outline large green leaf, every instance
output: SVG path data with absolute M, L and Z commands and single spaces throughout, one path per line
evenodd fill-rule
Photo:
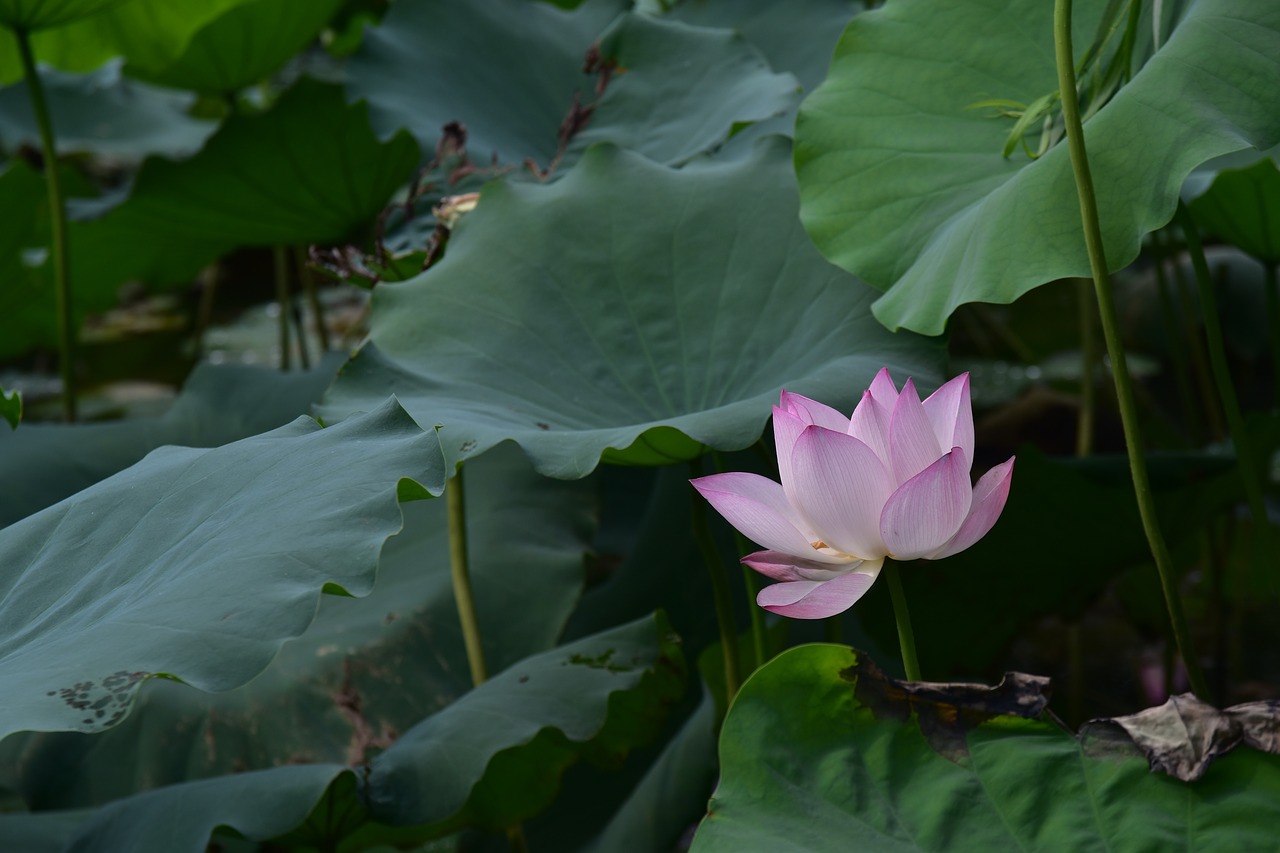
M 684 0 L 667 14 L 670 18 L 701 27 L 730 28 L 739 32 L 764 54 L 775 71 L 794 73 L 805 90 L 811 90 L 825 78 L 832 55 L 841 33 L 853 15 L 864 8 L 864 4 L 855 0 L 796 0 L 780 4 L 772 0 Z
M 4 743 L 0 764 L 16 767 L 19 777 L 9 783 L 33 809 L 64 808 L 100 803 L 147 787 L 300 760 L 357 764 L 427 716 L 448 705 L 472 687 L 450 579 L 449 548 L 444 501 L 420 501 L 404 505 L 405 528 L 382 548 L 374 589 L 362 599 L 325 596 L 314 621 L 302 636 L 285 644 L 269 667 L 246 685 L 224 694 L 205 694 L 165 681 L 150 681 L 141 688 L 133 713 L 117 727 L 88 739 L 74 733 L 50 733 Z M 594 506 L 592 483 L 553 481 L 535 475 L 519 450 L 509 445 L 466 465 L 466 503 L 471 577 L 488 667 L 494 673 L 554 646 L 580 594 Z
M 727 31 L 688 26 L 627 14 L 600 40 L 599 51 L 603 61 L 617 63 L 624 72 L 611 79 L 586 128 L 574 137 L 570 159 L 575 159 L 591 143 L 608 141 L 662 163 L 679 164 L 724 142 L 737 125 L 759 121 L 795 108 L 800 84 L 789 74 L 773 74 L 763 56 L 740 36 Z
M 1271 157 L 1265 157 L 1247 168 L 1226 170 L 1219 172 L 1208 191 L 1191 201 L 1190 208 L 1197 224 L 1238 247 L 1266 264 L 1280 264 L 1280 169 Z
M 444 124 L 460 120 L 467 128 L 469 147 L 478 162 L 487 163 L 492 153 L 505 163 L 520 164 L 528 157 L 545 167 L 556 155 L 559 129 L 577 94 L 588 101 L 594 81 L 583 72 L 584 57 L 599 34 L 623 9 L 622 0 L 594 0 L 573 11 L 563 11 L 548 4 L 516 0 L 492 0 L 482 3 L 458 3 L 445 0 L 415 0 L 394 4 L 379 26 L 366 30 L 359 50 L 349 61 L 347 88 L 352 97 L 368 101 L 370 122 L 384 139 L 406 127 L 418 140 L 424 151 L 434 150 Z
M 827 81 L 804 102 L 797 123 L 796 163 L 805 225 L 827 258 L 888 291 L 874 306 L 883 323 L 936 335 L 957 305 L 972 301 L 1007 302 L 1049 280 L 1090 274 L 1067 147 L 1060 144 L 1035 161 L 1000 153 L 1012 123 L 973 105 L 995 98 L 1029 103 L 1057 89 L 1053 58 L 1051 5 L 1040 0 L 973 0 L 945 4 L 904 0 L 855 17 L 844 34 Z M 1249 0 L 1195 0 L 1168 40 L 1084 127 L 1110 268 L 1121 268 L 1137 257 L 1142 236 L 1171 219 L 1182 181 L 1195 166 L 1222 153 L 1280 143 L 1280 61 L 1273 46 L 1280 42 L 1280 5 Z M 1075 18 L 1077 55 L 1089 47 L 1103 2 L 1078 2 Z
M 864 849 L 881 851 L 1108 850 L 1117 852 L 1159 850 L 1237 851 L 1270 849 L 1280 814 L 1280 757 L 1242 748 L 1217 761 L 1202 780 L 1189 785 L 1150 771 L 1144 759 L 1092 757 L 1073 736 L 1047 724 L 1004 716 L 979 725 L 968 734 L 966 754 L 953 761 L 939 754 L 909 708 L 877 711 L 864 702 L 852 668 L 861 657 L 846 646 L 814 645 L 789 650 L 761 669 L 744 685 L 725 722 L 720 738 L 721 780 L 693 844 L 694 853 L 749 850 L 796 851 Z
M 605 766 L 619 763 L 629 750 L 653 738 L 669 705 L 683 689 L 684 663 L 675 636 L 660 613 L 521 661 L 433 717 L 426 718 L 370 763 L 367 800 L 373 817 L 392 824 L 435 824 L 442 833 L 459 824 L 499 830 L 540 811 L 555 797 L 556 782 L 566 766 L 580 758 Z
M 114 56 L 123 56 L 146 65 L 157 66 L 171 61 L 182 53 L 188 40 L 206 24 L 230 9 L 252 0 L 0 0 L 6 6 L 15 11 L 24 8 L 56 24 L 33 33 L 32 43 L 37 60 L 63 70 L 82 72 L 92 71 Z M 0 29 L 0 84 L 21 79 L 23 75 L 14 38 L 8 30 Z
M 171 62 L 160 64 L 132 61 L 127 68 L 130 74 L 167 86 L 214 94 L 231 93 L 264 80 L 315 38 L 342 4 L 342 0 L 252 0 L 230 9 L 195 33 L 180 56 Z
M 937 376 L 938 345 L 915 336 L 888 334 L 868 313 L 873 291 L 822 260 L 799 227 L 786 140 L 774 137 L 761 143 L 752 158 L 727 164 L 705 163 L 675 171 L 611 146 L 594 146 L 567 176 L 552 186 L 492 183 L 455 231 L 444 260 L 419 277 L 375 291 L 371 338 L 341 375 L 321 409 L 325 417 L 340 417 L 392 392 L 423 425 L 443 424 L 440 438 L 450 461 L 480 452 L 505 439 L 518 442 L 543 474 L 568 478 L 585 476 L 603 459 L 633 464 L 661 464 L 693 458 L 706 446 L 736 450 L 756 441 L 782 386 L 847 408 L 882 365 L 928 384 Z
M 333 353 L 313 371 L 303 374 L 247 366 L 198 364 L 168 411 L 163 416 L 119 422 L 84 424 L 29 424 L 13 434 L 0 430 L 0 481 L 24 484 L 23 488 L 0 491 L 0 528 L 68 497 L 133 464 L 158 447 L 170 444 L 191 447 L 215 447 L 278 427 L 307 412 L 333 378 L 345 357 Z
M 172 676 L 204 691 L 218 691 L 240 686 L 266 667 L 285 640 L 300 635 L 313 620 L 321 587 L 360 596 L 370 591 L 381 545 L 402 526 L 397 496 L 420 497 L 442 488 L 443 471 L 436 437 L 421 432 L 391 400 L 373 412 L 326 431 L 304 418 L 278 430 L 213 450 L 162 448 L 129 469 L 0 532 L 0 625 L 0 684 L 4 685 L 0 735 L 20 731 L 97 731 L 115 724 L 127 713 L 140 681 L 150 676 Z
M 0 25 L 17 30 L 33 31 L 54 27 L 90 17 L 119 4 L 127 0 L 0 0 Z
M 195 100 L 192 94 L 167 90 L 122 78 L 118 60 L 83 76 L 45 68 L 41 73 L 59 153 L 87 151 L 125 161 L 138 161 L 151 152 L 182 158 L 198 150 L 217 127 L 216 122 L 196 119 L 185 114 Z M 23 83 L 0 88 L 0 142 L 11 151 L 26 144 L 34 149 L 40 146 L 39 131 L 31 110 L 29 93 Z

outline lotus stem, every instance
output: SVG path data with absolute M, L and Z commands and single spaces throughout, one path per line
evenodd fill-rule
M 1203 443 L 1203 426 L 1200 420 L 1200 408 L 1197 404 L 1190 377 L 1190 368 L 1185 347 L 1178 345 L 1178 339 L 1186 325 L 1181 321 L 1179 311 L 1170 291 L 1171 286 L 1165 274 L 1165 260 L 1161 242 L 1156 239 L 1158 232 L 1152 232 L 1152 246 L 1155 256 L 1154 268 L 1162 317 L 1169 343 L 1169 352 L 1174 364 L 1174 375 L 1192 445 L 1199 448 Z
M 1131 379 L 1128 371 L 1109 277 L 1095 195 L 1088 161 L 1078 103 L 1071 35 L 1071 0 L 1055 0 L 1054 19 L 1054 39 L 1056 63 L 1065 129 L 1078 193 L 1085 242 L 1088 253 L 1107 348 L 1112 364 L 1116 391 L 1136 497 L 1144 531 L 1158 571 L 1172 630 L 1195 694 L 1208 701 L 1208 694 L 1200 664 L 1191 647 L 1188 628 L 1176 584 L 1171 556 L 1159 526 L 1143 453 L 1143 445 Z
M 321 352 L 328 352 L 331 348 L 322 302 L 319 298 L 316 277 L 307 262 L 307 256 L 302 246 L 294 246 L 294 261 L 298 275 L 313 315 L 316 332 Z
M 445 489 L 447 509 L 451 567 L 451 578 L 473 685 L 478 686 L 487 679 L 487 671 L 469 573 L 463 472 L 460 465 L 455 474 L 448 482 Z
M 75 340 L 65 205 L 58 169 L 54 134 L 43 87 L 36 66 L 29 33 L 22 29 L 15 29 L 15 35 L 18 43 L 24 75 L 40 137 L 50 215 L 54 277 L 56 292 L 63 418 L 67 423 L 77 420 L 77 402 L 74 376 Z
M 1094 323 L 1095 308 L 1092 293 L 1086 280 L 1079 280 L 1077 284 L 1077 299 L 1078 303 L 1081 341 L 1081 377 L 1080 404 L 1077 422 L 1076 457 L 1086 457 L 1092 453 L 1094 442 L 1096 411 L 1095 367 L 1098 362 L 1097 339 Z
M 722 651 L 727 705 L 732 703 L 740 683 L 740 674 L 737 643 L 737 633 L 728 584 L 720 557 L 710 532 L 703 503 L 696 491 L 690 489 L 693 534 L 709 573 L 720 636 Z M 695 460 L 690 463 L 691 476 L 695 478 L 701 476 L 701 465 Z
M 1211 367 L 1235 451 L 1248 503 L 1256 524 L 1264 530 L 1268 522 L 1259 475 L 1229 367 L 1221 327 L 1220 319 L 1210 273 L 1196 224 L 1185 204 L 1179 201 L 1176 216 L 1183 231 L 1195 274 L 1200 301 Z
M 1264 291 L 1272 358 L 1273 380 L 1275 398 L 1273 405 L 1280 406 L 1280 295 L 1276 292 L 1280 284 L 1277 280 L 1277 272 L 1280 264 L 1264 261 L 1265 287 Z
M 905 675 L 908 681 L 918 682 L 922 680 L 920 668 L 917 657 L 915 639 L 904 589 L 903 589 L 897 564 L 890 559 L 886 559 L 882 569 L 888 583 L 893 605 Z
M 749 604 L 749 613 L 754 659 L 751 666 L 745 671 L 746 675 L 763 665 L 770 659 L 767 643 L 767 637 L 763 609 L 754 605 L 761 587 L 759 576 L 754 570 L 744 565 L 742 567 L 744 587 Z M 740 557 L 744 556 L 754 550 L 746 538 L 734 528 L 735 543 Z M 722 474 L 728 470 L 724 462 L 723 455 L 715 450 L 713 457 L 717 471 Z
M 280 370 L 287 372 L 291 366 L 291 353 L 289 305 L 290 303 L 288 281 L 288 263 L 284 248 L 276 245 L 273 250 L 274 274 L 277 300 L 279 309 L 278 330 L 280 353 Z

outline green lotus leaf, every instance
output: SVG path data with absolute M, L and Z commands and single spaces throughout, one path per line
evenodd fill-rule
M 41 74 L 59 153 L 90 152 L 126 161 L 138 161 L 153 152 L 180 159 L 197 151 L 217 128 L 216 122 L 192 118 L 186 114 L 195 99 L 190 93 L 176 92 L 133 81 L 121 76 L 121 63 L 116 60 L 89 74 L 73 74 L 46 68 Z M 25 145 L 36 149 L 41 144 L 26 85 L 16 83 L 0 89 L 0 142 L 11 151 Z
M 239 687 L 267 666 L 286 639 L 300 635 L 313 620 L 322 588 L 358 596 L 370 592 L 381 546 L 402 525 L 397 495 L 408 500 L 442 490 L 443 468 L 436 437 L 422 433 L 392 400 L 371 412 L 324 431 L 306 417 L 269 433 L 212 450 L 170 447 L 155 451 L 138 464 L 0 532 L 0 682 L 4 689 L 0 736 L 19 731 L 99 731 L 118 723 L 129 710 L 140 683 L 149 676 L 175 677 L 205 692 Z
M 90 72 L 117 55 L 145 65 L 159 66 L 172 61 L 181 54 L 190 38 L 203 27 L 227 11 L 250 0 L 0 0 L 13 11 L 44 18 L 49 15 L 53 25 L 35 31 L 31 38 L 36 61 L 67 71 Z M 13 33 L 0 27 L 0 83 L 6 84 L 22 79 L 23 73 Z
M 410 730 L 369 764 L 367 796 L 372 817 L 390 824 L 433 824 L 441 834 L 464 825 L 499 830 L 538 812 L 554 799 L 556 783 L 566 766 L 579 759 L 615 767 L 631 749 L 653 739 L 669 706 L 683 689 L 684 662 L 675 636 L 660 613 L 521 661 Z
M 35 31 L 59 26 L 96 15 L 128 0 L 0 0 L 0 25 L 16 30 Z
M 827 258 L 888 292 L 875 303 L 875 315 L 888 326 L 937 335 L 956 306 L 973 301 L 1006 302 L 1047 281 L 1089 274 L 1072 171 L 1064 143 L 1032 161 L 1021 153 L 1001 156 L 1012 122 L 975 105 L 995 99 L 1028 104 L 1057 90 L 1052 41 L 1052 5 L 1038 0 L 980 0 L 943 4 L 906 0 L 855 17 L 842 37 L 828 80 L 805 101 L 797 121 L 796 166 L 806 228 Z M 1242 0 L 1194 0 L 1168 38 L 1124 87 L 1084 125 L 1109 266 L 1118 270 L 1137 257 L 1143 236 L 1171 219 L 1183 179 L 1201 162 L 1247 147 L 1267 148 L 1280 142 L 1280 111 L 1275 108 L 1280 68 L 1274 47 L 1280 40 L 1280 5 Z M 1074 17 L 1077 55 L 1089 48 L 1104 3 L 1078 2 Z
M 517 441 L 544 475 L 566 478 L 586 476 L 603 460 L 633 465 L 692 459 L 705 448 L 740 449 L 756 441 L 782 386 L 851 411 L 855 398 L 882 366 L 930 385 L 938 376 L 938 342 L 886 332 L 867 310 L 874 291 L 822 260 L 799 226 L 787 140 L 775 137 L 760 143 L 751 159 L 723 164 L 707 162 L 674 170 L 610 146 L 595 146 L 566 177 L 551 185 L 492 183 L 453 234 L 445 258 L 421 277 L 375 290 L 371 338 L 347 367 L 319 409 L 324 418 L 338 418 L 392 392 L 426 427 L 442 423 L 441 440 L 450 462 L 480 453 L 505 439 Z
M 213 94 L 232 93 L 266 79 L 315 38 L 342 4 L 341 0 L 256 0 L 237 5 L 211 21 L 193 35 L 182 53 L 173 61 L 160 64 L 145 64 L 141 61 L 131 61 L 127 69 L 131 75 L 169 87 Z
M 304 414 L 321 395 L 345 358 L 334 352 L 315 370 L 302 374 L 241 365 L 197 365 L 168 411 L 158 417 L 106 423 L 68 424 L 32 423 L 11 434 L 0 432 L 0 480 L 24 484 L 23 488 L 0 492 L 0 528 L 66 498 L 134 464 L 159 446 L 215 447 L 279 427 Z
M 559 129 L 576 96 L 588 101 L 595 81 L 583 72 L 584 56 L 608 23 L 623 10 L 621 0 L 594 0 L 571 12 L 528 0 L 492 0 L 482 3 L 457 3 L 444 0 L 395 3 L 378 26 L 366 30 L 360 47 L 346 68 L 349 96 L 368 102 L 371 124 L 384 139 L 407 127 L 426 153 L 435 149 L 445 123 L 460 121 L 467 127 L 469 149 L 478 163 L 487 163 L 494 154 L 504 163 L 518 165 L 528 157 L 544 167 L 557 155 Z
M 944 714 L 926 730 L 905 703 L 869 704 L 850 669 L 863 657 L 847 647 L 811 644 L 784 652 L 752 676 L 743 687 L 725 721 L 720 738 L 721 780 L 693 842 L 693 853 L 745 850 L 794 851 L 865 849 L 881 851 L 1110 850 L 1118 853 L 1173 848 L 1221 851 L 1268 849 L 1280 816 L 1280 757 L 1242 748 L 1218 759 L 1199 782 L 1188 784 L 1150 771 L 1146 761 L 1130 753 L 1100 758 L 1069 733 L 1045 723 L 1005 716 L 976 725 L 960 743 L 960 754 L 947 758 L 934 749 L 941 733 L 962 738 Z
M 1195 223 L 1269 265 L 1280 264 L 1280 169 L 1271 157 L 1265 157 L 1247 168 L 1226 170 L 1218 173 L 1208 191 L 1193 200 L 1190 207 Z
M 7 782 L 34 809 L 61 809 L 98 804 L 154 786 L 296 761 L 360 764 L 425 717 L 443 709 L 470 690 L 471 684 L 451 581 L 445 502 L 418 501 L 403 505 L 404 528 L 381 549 L 375 586 L 364 598 L 325 596 L 307 633 L 285 644 L 270 665 L 247 685 L 225 693 L 207 694 L 158 679 L 143 684 L 131 715 L 114 728 L 90 739 L 73 733 L 45 733 L 7 741 L 0 747 L 0 765 L 19 768 L 18 777 Z M 554 481 L 535 475 L 518 449 L 508 445 L 468 464 L 465 472 L 470 571 L 488 669 L 495 673 L 555 646 L 583 588 L 583 565 L 593 527 L 594 489 L 591 481 Z

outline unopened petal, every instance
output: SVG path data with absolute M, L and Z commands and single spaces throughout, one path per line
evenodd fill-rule
M 785 391 L 781 393 L 780 407 L 800 417 L 807 425 L 811 424 L 841 432 L 849 432 L 849 419 L 836 409 L 801 395 Z
M 758 605 L 771 612 L 792 618 L 805 619 L 820 619 L 839 614 L 848 609 L 870 589 L 875 579 L 875 573 L 852 572 L 828 581 L 797 581 L 772 585 L 761 590 L 757 597 Z
M 795 443 L 792 462 L 797 508 L 813 532 L 828 546 L 852 556 L 864 559 L 883 557 L 886 552 L 879 533 L 879 522 L 882 508 L 892 490 L 891 477 L 873 450 L 855 437 L 812 426 L 805 429 Z
M 960 447 L 971 466 L 974 456 L 974 430 L 970 391 L 970 380 L 967 372 L 948 381 L 926 400 L 922 404 L 931 425 L 940 448 Z
M 892 411 L 899 395 L 898 391 L 892 380 L 887 367 L 878 372 L 869 387 L 869 391 L 880 405 L 887 411 Z
M 988 533 L 1000 516 L 1007 500 L 1011 484 L 1011 477 L 1016 456 L 994 467 L 981 477 L 974 488 L 972 504 L 969 514 L 954 537 L 939 549 L 927 555 L 925 559 L 940 559 L 963 551 L 975 543 Z
M 780 485 L 759 475 L 743 472 L 729 472 L 695 479 L 690 482 L 725 519 L 747 538 L 768 549 L 797 554 L 813 551 L 810 538 L 796 512 L 788 503 Z
M 908 379 L 902 390 L 892 411 L 889 430 L 890 442 L 891 471 L 896 485 L 902 485 L 939 459 L 946 450 L 939 445 L 928 418 L 920 401 L 912 380 Z
M 877 455 L 888 470 L 891 464 L 891 458 L 889 452 L 889 428 L 891 412 L 879 403 L 869 389 L 863 395 L 852 415 L 849 433 L 869 446 Z
M 880 522 L 882 536 L 891 556 L 900 560 L 916 559 L 933 552 L 953 537 L 969 514 L 973 496 L 968 473 L 968 461 L 957 447 L 898 488 L 887 501 Z
M 849 559 L 837 564 L 808 560 L 779 551 L 765 550 L 755 552 L 742 558 L 740 562 L 756 571 L 775 580 L 784 581 L 806 580 L 811 581 L 825 581 L 846 573 L 862 563 Z

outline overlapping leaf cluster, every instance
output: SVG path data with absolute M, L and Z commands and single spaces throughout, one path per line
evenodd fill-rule
M 957 763 L 936 753 L 914 716 L 880 716 L 849 674 L 860 655 L 834 645 L 786 651 L 749 680 L 715 738 L 724 700 L 708 581 L 690 530 L 688 477 L 708 463 L 760 468 L 755 446 L 781 387 L 847 409 L 881 366 L 928 389 L 944 379 L 945 342 L 887 326 L 937 334 L 962 302 L 1004 300 L 1083 269 L 1065 150 L 1029 162 L 1000 156 L 1006 125 L 967 106 L 991 98 L 1031 100 L 1053 87 L 1039 4 L 893 2 L 864 16 L 861 2 L 682 2 L 670 10 L 591 0 L 569 10 L 530 0 L 353 2 L 280 0 L 0 0 L 0 25 L 32 32 L 72 194 L 71 261 L 78 319 L 112 306 L 128 281 L 154 292 L 185 287 L 203 268 L 241 249 L 305 250 L 373 286 L 367 340 L 304 374 L 202 365 L 163 418 L 0 432 L 0 788 L 9 794 L 0 837 L 29 850 L 381 849 L 475 849 L 526 842 L 531 850 L 674 850 L 709 809 L 693 849 L 992 849 L 1005 846 L 1132 849 L 1230 824 L 1222 849 L 1248 849 L 1275 823 L 1276 761 L 1256 753 L 1220 761 L 1198 787 L 1147 777 L 1141 761 L 1084 754 L 1075 737 L 1040 721 L 983 721 Z M 930 671 L 991 676 L 1039 618 L 1073 616 L 1124 586 L 1145 550 L 1119 460 L 1067 461 L 1021 450 L 1017 483 L 1001 526 L 971 551 L 906 574 Z M 1278 62 L 1259 47 L 1280 33 L 1276 12 L 1236 0 L 1195 0 L 1091 123 L 1117 268 L 1166 217 L 1187 173 L 1218 153 L 1280 143 Z M 44 189 L 19 67 L 1 48 L 0 69 L 0 357 L 55 343 Z M 1229 460 L 1193 451 L 1158 464 L 1160 508 L 1190 551 L 1200 524 L 1239 501 Z M 464 469 L 473 582 L 491 680 L 472 686 L 450 581 L 443 489 Z M 1277 240 L 1232 200 L 1275 175 L 1268 162 L 1237 178 L 1225 172 L 1197 202 L 1209 227 L 1273 265 Z M 842 626 L 883 660 L 895 636 L 877 589 Z M 474 210 L 437 222 L 432 205 L 477 190 Z M 817 637 L 774 623 L 772 651 Z M 1115 140 L 1147 118 L 1146 156 Z M 975 48 L 999 19 L 1001 50 Z M 726 564 L 737 546 L 719 531 Z

